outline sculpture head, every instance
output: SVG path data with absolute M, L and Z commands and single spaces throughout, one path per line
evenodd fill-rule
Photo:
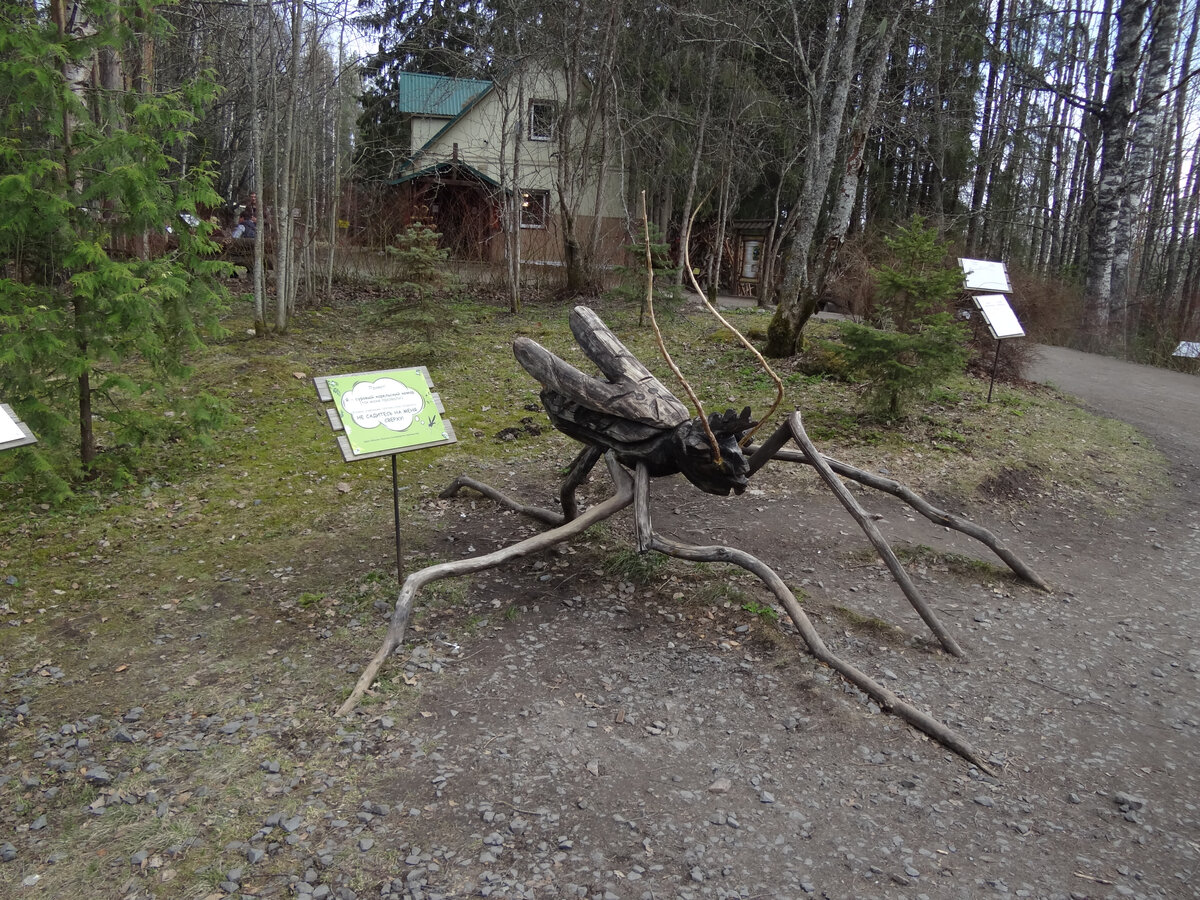
M 673 455 L 680 472 L 693 484 L 704 492 L 725 497 L 731 492 L 740 495 L 748 486 L 749 464 L 737 440 L 754 425 L 750 417 L 750 408 L 746 406 L 740 414 L 731 409 L 723 413 L 709 415 L 709 425 L 717 439 L 720 455 L 719 465 L 714 459 L 713 449 L 699 419 L 693 419 L 675 429 L 673 436 Z

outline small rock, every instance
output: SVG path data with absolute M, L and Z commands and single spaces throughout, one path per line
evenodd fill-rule
M 720 777 L 713 781 L 708 788 L 709 792 L 722 794 L 727 792 L 731 789 L 732 783 L 730 779 L 726 777 Z
M 88 783 L 96 785 L 108 785 L 113 781 L 112 777 L 103 766 L 95 766 L 86 770 L 84 774 L 84 778 Z
M 17 858 L 17 850 L 14 845 L 8 842 L 0 843 L 0 862 L 10 862 Z
M 1113 801 L 1118 807 L 1124 811 L 1137 811 L 1144 808 L 1147 801 L 1143 798 L 1121 792 L 1117 792 L 1113 797 Z

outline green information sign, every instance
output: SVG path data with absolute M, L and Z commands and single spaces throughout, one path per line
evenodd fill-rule
M 452 427 L 442 416 L 443 409 L 424 366 L 322 377 L 314 380 L 321 399 L 334 404 L 334 409 L 329 410 L 330 423 L 336 432 L 343 455 L 347 461 L 394 454 L 405 451 L 452 443 L 456 440 Z

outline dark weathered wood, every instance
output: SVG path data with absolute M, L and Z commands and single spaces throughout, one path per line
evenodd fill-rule
M 828 649 L 793 594 L 776 572 L 756 557 L 732 547 L 687 545 L 664 537 L 654 532 L 649 510 L 648 492 L 649 476 L 643 467 L 638 468 L 634 490 L 634 507 L 638 547 L 641 551 L 652 550 L 671 556 L 691 561 L 726 563 L 738 566 L 756 575 L 771 590 L 790 617 L 814 657 L 837 672 L 847 681 L 867 694 L 884 710 L 892 713 L 990 775 L 998 774 L 962 735 L 902 699 L 875 680 Z
M 544 508 L 525 504 L 513 499 L 499 490 L 465 475 L 459 475 L 438 496 L 442 499 L 451 499 L 463 488 L 469 488 L 509 509 L 551 526 L 561 525 L 565 519 L 563 515 Z
M 686 406 L 673 395 L 622 343 L 592 309 L 576 305 L 570 314 L 569 323 L 575 339 L 587 357 L 597 366 L 608 381 L 617 384 L 627 383 L 637 385 L 643 394 L 651 400 L 645 421 L 669 428 L 688 420 L 691 416 Z
M 718 495 L 744 491 L 749 470 L 738 440 L 753 426 L 749 408 L 710 415 L 707 419 L 689 418 L 687 409 L 648 371 L 590 309 L 577 306 L 571 315 L 572 328 L 582 348 L 606 376 L 607 380 L 589 376 L 527 337 L 514 340 L 514 355 L 527 372 L 543 385 L 541 396 L 547 415 L 558 430 L 583 443 L 616 453 L 620 462 L 630 468 L 644 462 L 655 478 L 680 472 L 701 490 Z
M 899 498 L 932 522 L 958 531 L 983 543 L 1019 577 L 1041 590 L 1050 592 L 1051 588 L 1032 568 L 988 529 L 968 519 L 945 511 L 933 505 L 905 485 L 875 473 L 866 471 L 826 456 L 822 456 L 832 470 L 839 475 Z M 807 453 L 801 450 L 774 449 L 767 443 L 751 449 L 751 472 L 770 459 L 812 465 Z M 762 461 L 756 465 L 761 453 Z
M 593 445 L 585 445 L 573 462 L 560 488 L 560 503 L 565 520 L 570 521 L 578 516 L 578 505 L 576 499 L 576 490 L 586 479 L 603 454 L 601 450 Z
M 990 774 L 995 773 L 965 739 L 829 651 L 780 577 L 756 557 L 731 547 L 696 547 L 667 539 L 653 532 L 648 487 L 650 478 L 680 472 L 701 489 L 715 494 L 742 493 L 749 475 L 774 458 L 811 464 L 873 543 L 912 605 L 949 654 L 963 656 L 961 649 L 917 591 L 885 539 L 834 472 L 835 467 L 856 480 L 896 494 L 933 519 L 978 537 L 994 549 L 1001 546 L 989 532 L 937 510 L 901 485 L 824 458 L 808 438 L 798 411 L 747 459 L 737 441 L 752 428 L 750 409 L 710 415 L 706 421 L 687 417 L 687 411 L 589 310 L 579 307 L 572 313 L 572 327 L 582 347 L 608 380 L 590 377 L 530 340 L 521 337 L 513 345 L 518 360 L 543 386 L 541 397 L 554 427 L 584 443 L 559 489 L 563 514 L 521 503 L 465 475 L 456 479 L 440 496 L 450 497 L 466 486 L 513 510 L 555 527 L 549 531 L 484 556 L 431 566 L 407 577 L 400 593 L 385 640 L 338 714 L 347 714 L 370 687 L 387 657 L 402 641 L 417 591 L 432 580 L 483 570 L 568 540 L 633 502 L 638 551 L 656 551 L 684 559 L 735 564 L 759 576 L 784 606 L 813 655 L 888 710 Z M 574 494 L 604 452 L 617 495 L 580 515 Z M 793 439 L 803 453 L 783 449 Z M 636 486 L 625 468 L 637 471 Z

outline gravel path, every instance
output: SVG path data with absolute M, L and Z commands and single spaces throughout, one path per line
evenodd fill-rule
M 203 685 L 223 652 L 200 616 L 159 635 L 155 650 L 175 673 L 122 708 L 51 716 L 43 700 L 88 678 L 53 662 L 7 676 L 0 708 L 10 751 L 0 766 L 0 894 L 16 897 L 97 897 L 506 898 L 721 898 L 1196 897 L 1200 890 L 1200 509 L 1195 379 L 1046 348 L 1034 374 L 1144 429 L 1174 461 L 1175 491 L 1138 515 L 1118 518 L 1046 502 L 1002 507 L 980 499 L 968 513 L 999 530 L 1056 588 L 1046 596 L 988 568 L 957 567 L 941 556 L 911 565 L 913 578 L 968 650 L 967 662 L 940 655 L 850 522 L 805 472 L 771 468 L 743 498 L 713 499 L 675 482 L 655 486 L 656 526 L 683 541 L 731 543 L 759 554 L 802 590 L 818 628 L 834 650 L 970 737 L 1003 772 L 991 779 L 887 715 L 800 651 L 792 628 L 772 622 L 770 596 L 737 572 L 703 593 L 681 568 L 646 588 L 599 570 L 599 557 L 567 548 L 477 577 L 445 633 L 427 623 L 392 665 L 403 685 L 341 724 L 328 718 L 330 681 L 349 686 L 357 669 L 327 630 L 300 636 L 273 661 L 273 674 L 215 695 L 175 694 L 184 677 Z M 529 526 L 485 501 L 430 501 L 429 518 L 464 556 L 510 542 Z M 863 495 L 893 539 L 983 557 L 967 540 L 925 524 L 892 499 Z M 608 551 L 627 542 L 627 520 L 612 525 Z M 376 620 L 362 624 L 363 647 L 382 633 Z M 241 609 L 232 590 L 222 614 Z

